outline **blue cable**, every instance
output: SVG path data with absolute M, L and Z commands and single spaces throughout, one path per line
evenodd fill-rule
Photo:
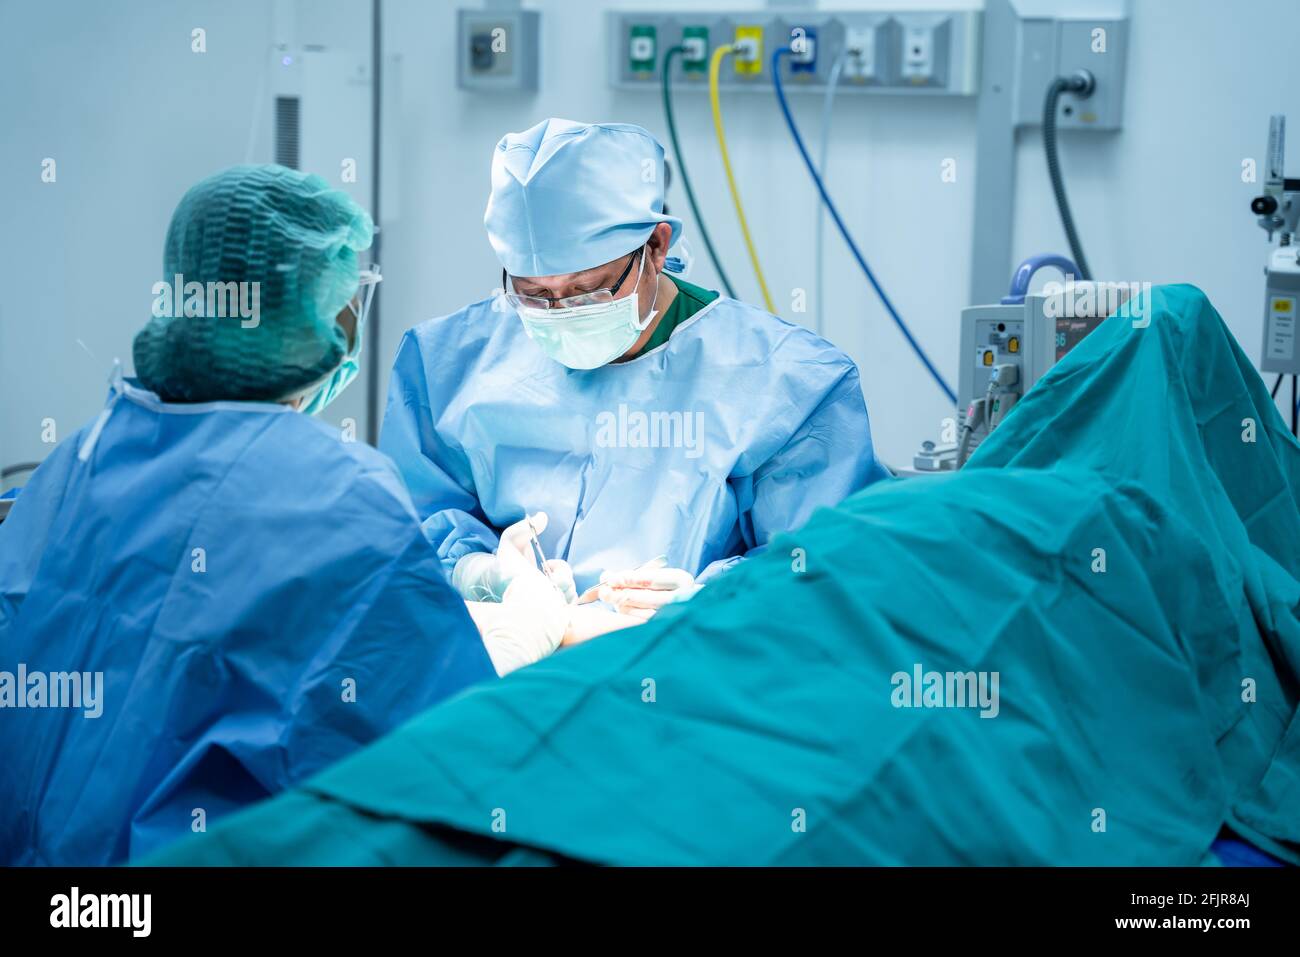
M 794 141 L 817 187 L 823 202 L 830 213 L 853 255 L 893 320 L 917 356 L 949 400 L 955 405 L 957 400 L 956 395 L 934 366 L 924 351 L 916 341 L 876 278 L 848 230 L 826 190 L 822 180 L 809 155 L 789 109 L 780 76 L 780 57 L 793 51 L 788 47 L 781 47 L 772 54 L 771 63 L 775 89 L 779 104 Z

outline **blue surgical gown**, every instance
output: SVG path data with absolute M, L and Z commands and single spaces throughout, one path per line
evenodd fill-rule
M 0 708 L 0 864 L 105 865 L 138 856 L 316 772 L 453 692 L 495 674 L 463 603 L 448 586 L 392 464 L 381 454 L 281 405 L 253 403 L 169 404 L 119 376 L 100 419 L 60 444 L 34 474 L 0 529 L 0 671 L 103 673 L 98 717 L 87 716 L 88 708 Z
M 395 461 L 448 574 L 463 554 L 495 549 L 500 529 L 540 509 L 550 518 L 541 540 L 546 556 L 570 560 L 580 590 L 595 584 L 602 570 L 630 568 L 658 556 L 698 576 L 766 544 L 773 535 L 800 526 L 821 506 L 830 506 L 888 474 L 873 452 L 867 412 L 855 364 L 838 349 L 801 327 L 724 296 L 679 325 L 665 344 L 630 361 L 579 372 L 555 362 L 530 340 L 514 312 L 499 299 L 479 302 L 448 316 L 427 321 L 405 334 L 394 366 L 380 446 Z

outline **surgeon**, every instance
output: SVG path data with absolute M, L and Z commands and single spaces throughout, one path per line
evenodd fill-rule
M 844 354 L 806 329 L 670 274 L 682 266 L 669 252 L 681 235 L 681 221 L 664 213 L 664 151 L 654 137 L 636 125 L 549 120 L 501 139 L 493 153 L 485 229 L 500 264 L 502 292 L 408 331 L 394 365 L 380 447 L 396 461 L 444 567 L 462 596 L 489 600 L 499 593 L 498 533 L 535 511 L 546 517 L 540 538 L 550 574 L 573 594 L 596 595 L 624 613 L 646 617 L 789 528 L 888 474 L 873 453 L 868 417 L 856 367 Z
M 137 381 L 114 374 L 106 405 L 94 421 L 58 445 L 34 474 L 0 532 L 0 864 L 103 865 L 140 855 L 309 776 L 448 695 L 551 653 L 566 634 L 568 605 L 527 556 L 527 536 L 506 536 L 496 556 L 504 603 L 471 611 L 447 583 L 391 461 L 365 444 L 347 441 L 306 414 L 323 409 L 356 374 L 368 299 L 378 272 L 358 266 L 374 229 L 368 214 L 321 179 L 277 166 L 240 166 L 216 174 L 189 190 L 174 213 L 165 243 L 163 277 L 184 286 L 182 315 L 160 308 L 133 342 Z M 240 308 L 211 308 L 204 294 L 215 282 Z

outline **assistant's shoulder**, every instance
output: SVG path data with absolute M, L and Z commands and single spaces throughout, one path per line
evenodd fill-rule
M 302 472 L 315 477 L 313 481 L 317 488 L 327 485 L 367 501 L 393 517 L 409 515 L 415 521 L 415 513 L 407 491 L 392 460 L 385 454 L 369 444 L 356 438 L 351 432 L 302 414 L 280 416 L 276 424 L 278 435 L 265 445 L 272 447 L 288 455 L 280 474 L 286 477 Z

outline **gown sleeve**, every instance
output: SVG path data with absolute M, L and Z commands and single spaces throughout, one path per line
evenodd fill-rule
M 775 454 L 733 484 L 741 504 L 740 527 L 746 550 L 744 554 L 713 562 L 696 577 L 701 584 L 707 582 L 747 557 L 762 552 L 774 535 L 800 528 L 817 508 L 835 506 L 850 495 L 889 475 L 874 453 L 867 410 L 857 369 L 846 358 L 830 387 L 817 388 L 815 382 L 809 382 L 806 394 L 815 398 L 813 406 Z
M 781 449 L 756 470 L 753 477 L 753 502 L 748 511 L 748 532 L 756 546 L 765 545 L 774 535 L 803 526 L 817 508 L 837 505 L 850 495 L 889 475 L 874 453 L 867 410 L 857 370 L 848 362 L 843 372 L 829 388 L 820 393 L 818 401 Z
M 457 561 L 467 553 L 496 551 L 499 536 L 486 520 L 471 481 L 468 461 L 462 451 L 441 440 L 435 428 L 428 383 L 419 340 L 411 331 L 404 336 L 393 368 L 379 448 L 394 461 L 410 493 L 426 538 L 434 547 L 448 581 Z

